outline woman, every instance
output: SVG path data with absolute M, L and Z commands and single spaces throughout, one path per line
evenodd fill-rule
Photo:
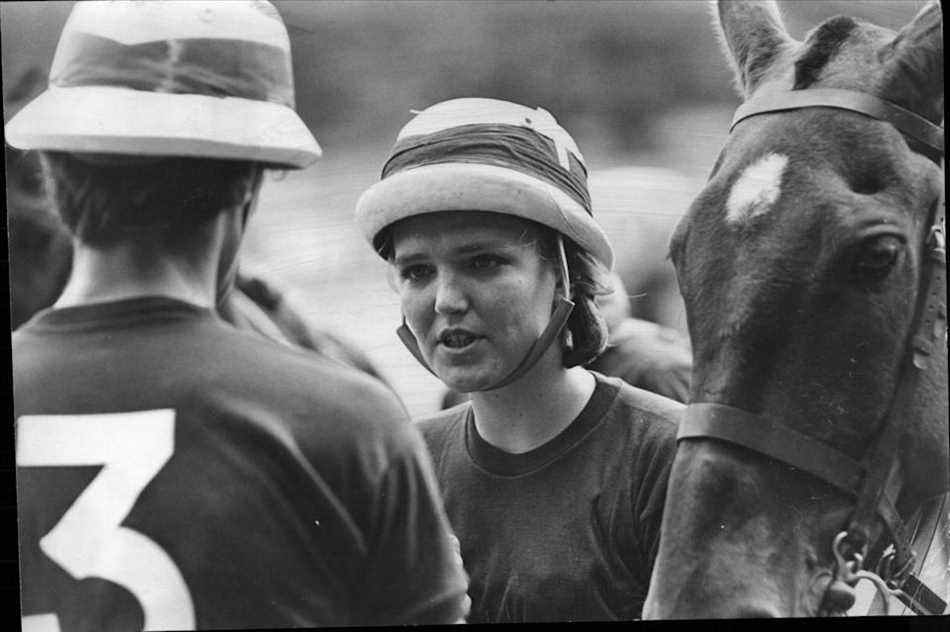
M 606 290 L 613 253 L 604 233 L 592 217 L 583 158 L 574 141 L 546 111 L 491 99 L 454 99 L 419 112 L 401 131 L 379 182 L 364 193 L 357 205 L 357 220 L 366 237 L 391 265 L 405 320 L 398 334 L 416 358 L 452 389 L 470 394 L 470 401 L 420 422 L 435 463 L 446 506 L 470 578 L 471 622 L 633 619 L 639 617 L 656 549 L 668 473 L 674 450 L 679 404 L 583 369 L 606 345 L 607 329 L 594 298 Z

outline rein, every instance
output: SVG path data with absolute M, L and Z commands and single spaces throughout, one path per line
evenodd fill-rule
M 920 281 L 911 332 L 902 361 L 897 390 L 876 438 L 860 461 L 786 425 L 750 411 L 715 403 L 690 403 L 678 433 L 677 440 L 714 438 L 747 448 L 811 474 L 856 499 L 846 530 L 837 535 L 832 546 L 837 565 L 836 578 L 852 586 L 860 579 L 870 579 L 886 598 L 892 593 L 919 614 L 942 614 L 947 604 L 909 572 L 915 559 L 911 536 L 895 505 L 903 483 L 897 449 L 904 427 L 902 412 L 914 403 L 922 373 L 927 370 L 941 340 L 945 341 L 947 316 L 946 297 L 945 197 L 944 193 L 929 211 L 929 229 L 925 239 Z M 889 123 L 907 137 L 924 146 L 922 153 L 942 164 L 944 152 L 944 128 L 897 105 L 862 92 L 834 89 L 816 89 L 767 94 L 746 102 L 736 110 L 729 132 L 744 120 L 757 115 L 813 107 L 824 107 L 848 110 Z M 874 572 L 863 569 L 872 530 L 878 518 L 884 523 L 892 540 Z

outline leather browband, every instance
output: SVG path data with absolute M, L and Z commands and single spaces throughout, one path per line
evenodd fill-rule
M 837 108 L 858 112 L 889 123 L 906 135 L 943 154 L 944 150 L 944 131 L 942 127 L 912 112 L 892 103 L 869 94 L 847 90 L 822 88 L 768 93 L 757 96 L 741 105 L 736 111 L 730 126 L 730 131 L 742 120 L 758 114 L 811 107 L 826 107 Z

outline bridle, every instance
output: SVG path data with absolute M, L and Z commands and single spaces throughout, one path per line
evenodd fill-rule
M 915 557 L 908 528 L 895 506 L 903 483 L 898 452 L 899 441 L 905 429 L 905 411 L 910 409 L 916 398 L 922 374 L 929 369 L 931 357 L 946 350 L 946 286 L 945 199 L 944 192 L 930 210 L 917 300 L 909 339 L 902 359 L 897 389 L 875 439 L 860 460 L 770 418 L 743 409 L 716 403 L 691 403 L 678 432 L 678 441 L 711 438 L 730 442 L 778 460 L 817 477 L 855 499 L 855 506 L 845 530 L 836 535 L 832 547 L 837 566 L 835 579 L 854 587 L 859 579 L 870 579 L 884 596 L 895 595 L 919 614 L 941 614 L 946 607 L 944 601 L 910 573 Z M 849 110 L 892 124 L 930 158 L 942 164 L 944 152 L 944 128 L 897 105 L 862 92 L 833 89 L 812 89 L 767 94 L 753 99 L 737 108 L 730 130 L 749 117 L 804 108 L 819 107 Z M 878 519 L 886 526 L 891 544 L 884 552 L 875 572 L 863 569 L 871 534 Z

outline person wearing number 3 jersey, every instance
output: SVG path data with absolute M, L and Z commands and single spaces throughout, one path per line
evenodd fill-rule
M 242 235 L 257 199 L 264 169 L 301 169 L 319 156 L 320 148 L 294 110 L 289 41 L 278 12 L 267 2 L 78 3 L 63 31 L 52 65 L 49 89 L 22 109 L 6 127 L 6 140 L 17 148 L 39 150 L 47 185 L 76 246 L 71 275 L 59 300 L 12 334 L 22 623 L 24 630 L 170 630 L 454 622 L 467 614 L 467 580 L 443 510 L 426 448 L 394 394 L 375 379 L 229 326 L 213 311 L 217 298 L 230 289 Z

